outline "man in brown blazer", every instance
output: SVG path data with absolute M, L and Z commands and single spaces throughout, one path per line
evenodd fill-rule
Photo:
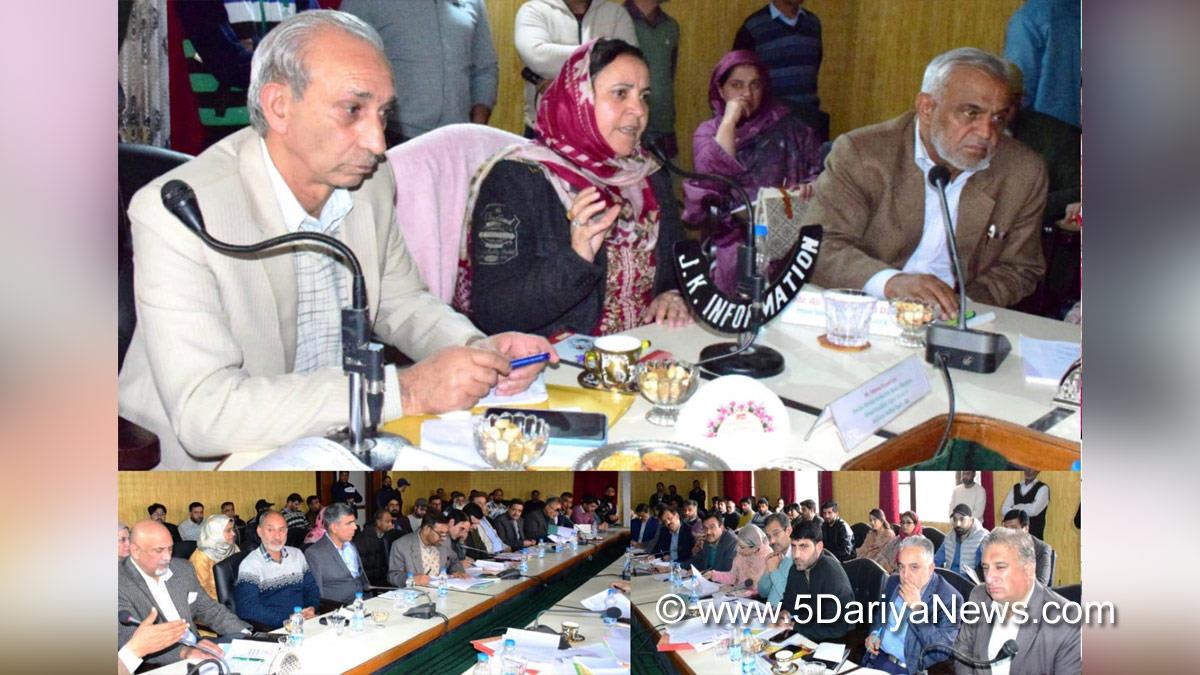
M 989 669 L 976 669 L 959 663 L 955 665 L 957 675 L 1017 675 L 1021 674 L 1058 675 L 1076 675 L 1082 672 L 1081 625 L 1062 622 L 1062 616 L 1079 617 L 1078 607 L 1064 610 L 1071 602 L 1036 580 L 1036 555 L 1032 538 L 1027 532 L 1001 527 L 990 533 L 983 542 L 983 566 L 985 582 L 971 592 L 969 602 L 981 607 L 991 605 L 992 610 L 1009 607 L 1008 619 L 992 623 L 982 618 L 974 622 L 962 621 L 954 649 L 981 661 L 988 661 L 997 656 L 1006 642 L 1015 640 L 1018 650 L 1015 657 L 1000 660 Z M 1024 617 L 1014 609 L 1024 603 Z
M 992 54 L 965 47 L 937 56 L 927 67 L 915 111 L 886 122 L 848 132 L 837 139 L 816 185 L 813 201 L 804 221 L 823 225 L 826 231 L 813 280 L 824 287 L 862 289 L 881 298 L 916 297 L 936 303 L 947 316 L 958 313 L 953 268 L 947 251 L 940 202 L 928 179 L 929 168 L 938 163 L 950 170 L 951 182 L 947 190 L 968 298 L 997 306 L 1011 306 L 1032 292 L 1044 270 L 1039 230 L 1047 189 L 1046 168 L 1038 155 L 1002 133 L 1009 103 L 1006 64 Z
M 313 10 L 288 19 L 271 31 L 256 50 L 248 96 L 252 127 L 232 135 L 137 193 L 130 204 L 138 323 L 119 378 L 119 414 L 159 434 L 163 457 L 160 469 L 202 468 L 232 452 L 273 449 L 300 437 L 322 435 L 347 421 L 347 383 L 340 366 L 339 309 L 347 303 L 350 279 L 345 266 L 303 246 L 250 256 L 230 256 L 210 249 L 162 206 L 160 191 L 166 181 L 179 177 L 195 190 L 208 231 L 217 239 L 244 245 L 299 229 L 324 231 L 342 239 L 362 261 L 373 331 L 418 363 L 402 370 L 390 366 L 385 376 L 384 418 L 470 408 L 496 384 L 501 395 L 523 391 L 542 367 L 509 368 L 510 359 L 552 350 L 544 338 L 507 332 L 487 338 L 427 290 L 396 226 L 394 176 L 384 157 L 383 127 L 395 100 L 390 67 L 376 31 L 348 14 Z

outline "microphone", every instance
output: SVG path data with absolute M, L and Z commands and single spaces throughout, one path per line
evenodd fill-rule
M 528 625 L 534 627 L 538 626 L 541 617 L 548 613 L 568 613 L 591 614 L 598 615 L 603 618 L 620 619 L 623 611 L 618 607 L 609 607 L 604 610 L 599 612 L 582 608 L 561 608 L 549 607 L 538 612 L 535 617 L 534 621 Z
M 437 614 L 437 609 L 435 604 L 428 592 L 422 591 L 417 592 L 425 598 L 426 602 L 422 604 L 414 606 L 405 611 L 404 616 L 422 619 L 433 619 Z
M 207 232 L 194 190 L 184 181 L 175 178 L 161 187 L 160 196 L 164 207 L 209 247 L 226 254 L 242 256 L 301 241 L 316 243 L 334 251 L 352 270 L 352 306 L 341 310 L 342 360 L 343 370 L 350 378 L 349 421 L 349 447 L 356 455 L 365 456 L 374 469 L 390 469 L 394 463 L 396 447 L 383 447 L 376 432 L 382 413 L 384 385 L 383 345 L 371 341 L 367 297 L 361 264 L 351 249 L 339 239 L 323 233 L 304 231 L 291 232 L 250 245 L 237 245 L 217 240 Z M 365 428 L 362 408 L 364 393 L 369 419 Z M 374 438 L 374 444 L 364 443 L 369 431 Z M 372 446 L 376 450 L 374 459 L 370 451 Z
M 927 673 L 926 669 L 921 666 L 928 652 L 940 650 L 948 653 L 952 659 L 976 669 L 990 669 L 991 665 L 1005 659 L 1012 658 L 1019 654 L 1020 650 L 1018 643 L 1014 639 L 1009 639 L 1003 644 L 995 657 L 989 660 L 976 659 L 969 655 L 963 654 L 952 646 L 947 644 L 933 643 L 926 645 L 921 651 L 918 657 L 917 665 L 919 673 Z
M 932 324 L 927 328 L 926 341 L 926 362 L 933 364 L 943 363 L 949 367 L 981 373 L 990 373 L 996 371 L 1011 350 L 1011 344 L 1004 335 L 967 328 L 965 277 L 964 278 L 945 190 L 950 181 L 950 172 L 945 166 L 935 165 L 929 172 L 928 180 L 935 187 L 939 197 L 949 252 L 955 272 L 959 298 L 958 324 L 957 329 L 946 325 Z
M 766 346 L 752 344 L 764 322 L 763 303 L 768 283 L 760 272 L 757 263 L 754 209 L 753 203 L 744 188 L 731 178 L 717 174 L 706 174 L 686 171 L 673 163 L 656 143 L 644 138 L 641 144 L 670 172 L 684 178 L 724 183 L 746 207 L 747 225 L 744 241 L 738 245 L 736 294 L 750 304 L 745 330 L 738 342 L 713 344 L 703 349 L 697 364 L 716 375 L 739 374 L 761 379 L 782 373 L 785 359 L 778 351 Z M 688 247 L 688 242 L 679 242 L 676 252 L 676 266 L 683 293 L 693 307 L 699 304 L 699 297 L 694 294 L 702 286 L 716 287 L 711 282 L 685 281 L 684 267 L 680 260 L 680 250 Z M 714 297 L 710 297 L 703 311 L 697 311 L 698 317 L 713 325 L 713 317 L 724 314 L 726 319 L 736 315 L 732 307 L 726 313 L 718 309 L 709 312 L 714 306 Z M 722 300 L 721 305 L 730 304 Z

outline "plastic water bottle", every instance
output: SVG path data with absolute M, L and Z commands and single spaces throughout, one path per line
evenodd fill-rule
M 472 671 L 472 675 L 493 675 L 488 656 L 486 653 L 479 653 L 477 656 L 477 662 Z
M 527 574 L 529 570 L 528 560 L 526 555 L 522 554 L 519 564 L 519 572 L 523 575 Z
M 689 598 L 689 603 L 693 605 L 699 605 L 700 600 L 699 593 L 699 576 L 692 576 Z
M 352 613 L 350 627 L 352 631 L 360 632 L 365 629 L 365 614 L 363 597 L 361 592 L 356 592 L 354 601 L 352 604 Z
M 545 547 L 540 542 L 537 546 L 537 557 L 542 560 L 545 556 Z
M 304 636 L 303 627 L 304 618 L 301 607 L 297 606 L 293 608 L 293 610 L 288 628 L 286 643 L 287 647 L 295 649 L 302 645 Z
M 742 653 L 742 643 L 736 627 L 737 626 L 731 625 L 729 639 L 730 642 L 728 652 L 729 658 L 731 662 L 737 663 L 741 661 Z
M 511 639 L 505 639 L 503 648 L 499 656 L 501 668 L 501 675 L 517 675 L 520 669 L 516 654 L 515 640 Z
M 742 673 L 754 673 L 756 669 L 755 655 L 751 648 L 751 632 L 749 628 L 743 629 L 742 644 L 740 651 L 741 653 L 741 669 Z
M 769 265 L 769 261 L 767 253 L 767 239 L 768 229 L 766 224 L 759 223 L 754 225 L 755 262 L 756 268 L 760 274 L 766 278 Z
M 439 598 L 443 598 L 447 597 L 449 591 L 446 568 L 442 567 L 440 570 L 437 580 L 437 594 Z
M 415 588 L 415 584 L 414 575 L 412 572 L 408 572 L 406 577 L 405 586 L 406 589 L 411 590 Z
M 603 616 L 603 623 L 607 626 L 612 626 L 616 624 L 619 616 L 618 612 L 609 612 L 609 608 L 619 608 L 617 593 L 616 589 L 609 588 L 604 601 L 605 612 Z M 610 616 L 610 614 L 615 614 L 615 616 Z
M 622 575 L 622 579 L 626 580 L 630 580 L 632 576 L 632 554 L 627 550 L 624 557 Z

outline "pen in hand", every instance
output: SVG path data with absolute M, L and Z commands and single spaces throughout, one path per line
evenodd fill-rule
M 523 367 L 545 362 L 549 360 L 550 354 L 545 352 L 534 355 L 520 358 L 510 361 L 510 367 L 514 370 Z

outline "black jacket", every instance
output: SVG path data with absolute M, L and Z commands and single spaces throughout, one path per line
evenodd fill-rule
M 526 530 L 523 520 L 521 527 L 521 535 L 518 535 L 514 520 L 506 514 L 499 515 L 493 522 L 494 526 L 502 541 L 514 551 L 524 548 L 523 540 L 531 538 Z
M 694 537 L 689 527 L 681 523 L 679 530 L 679 534 L 677 546 L 677 561 L 683 565 L 690 564 L 692 559 L 692 550 L 695 542 Z M 656 556 L 664 556 L 669 554 L 672 534 L 666 526 L 660 527 L 658 539 L 652 553 Z
M 705 543 L 693 562 L 699 571 L 713 570 L 723 572 L 730 572 L 737 552 L 737 537 L 726 528 L 716 545 Z M 712 565 L 708 565 L 710 556 L 715 549 L 715 554 Z
M 482 182 L 472 215 L 469 245 L 472 268 L 472 284 L 469 317 L 486 334 L 517 331 L 547 335 L 563 330 L 585 334 L 594 333 L 603 307 L 607 269 L 606 251 L 602 248 L 592 263 L 584 260 L 570 246 L 571 227 L 563 205 L 539 165 L 505 159 L 496 163 Z M 655 252 L 656 266 L 653 290 L 654 295 L 678 287 L 673 262 L 673 246 L 682 236 L 681 223 L 666 171 L 659 171 L 650 179 L 660 207 L 660 224 Z
M 811 641 L 818 642 L 842 639 L 853 627 L 846 619 L 845 609 L 855 598 L 849 579 L 840 562 L 826 551 L 807 573 L 798 570 L 793 566 L 789 573 L 783 597 L 783 608 L 797 618 L 797 630 Z M 839 604 L 830 599 L 821 600 L 818 608 L 818 595 L 832 595 L 837 597 L 843 610 L 834 622 L 818 623 L 818 617 L 833 618 Z M 803 623 L 799 621 L 810 617 L 811 621 Z M 817 614 L 819 608 L 824 614 Z
M 546 515 L 544 511 L 539 510 L 533 512 L 525 513 L 523 518 L 524 522 L 524 531 L 525 537 L 539 542 L 548 541 L 548 524 Z
M 369 524 L 357 533 L 353 541 L 360 555 L 361 562 L 371 585 L 380 586 L 387 586 L 388 556 L 391 541 L 387 538 L 378 536 L 374 524 Z
M 836 557 L 839 561 L 843 562 L 853 559 L 855 555 L 854 548 L 853 533 L 849 525 L 839 517 L 831 526 L 822 520 L 821 526 L 824 545 L 824 549 Z

